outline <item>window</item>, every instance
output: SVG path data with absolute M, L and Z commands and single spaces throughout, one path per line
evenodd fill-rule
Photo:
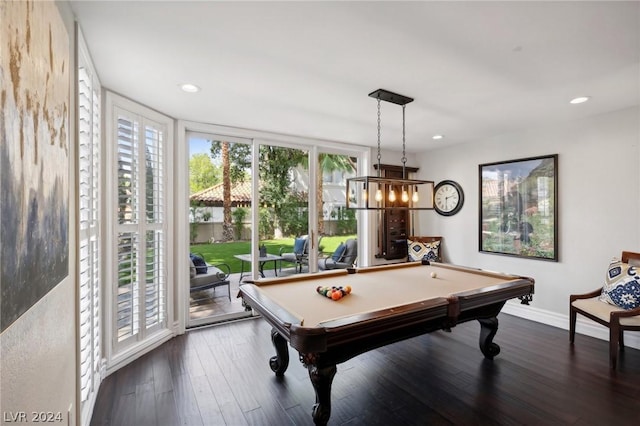
M 169 168 L 167 162 L 168 137 L 172 132 L 172 123 L 170 119 L 111 93 L 107 93 L 107 109 L 109 113 L 109 129 L 111 151 L 108 157 L 108 169 L 114 171 L 106 176 L 111 190 L 108 197 L 113 215 L 109 220 L 113 225 L 114 232 L 109 237 L 112 250 L 110 263 L 112 267 L 108 284 L 111 290 L 110 313 L 114 355 L 123 354 L 125 350 L 140 345 L 138 349 L 146 347 L 160 331 L 167 331 L 169 322 L 167 293 L 168 283 L 168 224 L 167 219 L 168 193 L 166 172 Z M 132 354 L 127 352 L 125 357 Z
M 79 286 L 80 390 L 81 410 L 83 419 L 82 424 L 88 424 L 101 379 L 100 374 L 102 354 L 101 345 L 101 332 L 100 309 L 101 240 L 99 222 L 101 188 L 100 183 L 100 160 L 101 138 L 100 134 L 101 110 L 100 84 L 89 59 L 84 43 L 79 35 L 78 67 L 77 71 L 78 97 L 77 101 L 78 109 L 78 169 L 79 195 L 78 216 L 79 237 L 78 264 Z

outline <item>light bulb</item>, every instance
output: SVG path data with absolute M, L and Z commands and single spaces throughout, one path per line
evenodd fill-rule
M 391 187 L 389 194 L 389 201 L 391 202 L 395 202 L 396 200 L 396 195 L 394 189 L 393 191 L 393 187 Z
M 403 189 L 401 197 L 402 202 L 407 203 L 409 200 L 408 192 L 407 192 L 406 188 L 403 187 Z
M 367 201 L 367 191 L 365 190 L 363 190 L 362 195 L 362 201 L 365 202 Z
M 413 203 L 417 203 L 419 201 L 419 197 L 417 187 L 416 188 L 412 195 L 412 201 Z
M 383 197 L 382 192 L 379 184 L 375 196 L 375 201 L 380 202 L 382 201 Z

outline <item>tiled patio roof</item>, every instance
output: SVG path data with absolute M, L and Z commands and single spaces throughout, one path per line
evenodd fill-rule
M 200 203 L 204 206 L 223 207 L 223 184 L 221 183 L 195 193 L 190 196 L 190 201 L 195 201 Z M 246 181 L 231 187 L 231 201 L 233 207 L 247 207 L 251 205 L 251 181 Z M 323 201 L 334 204 L 344 204 L 346 195 L 344 186 L 338 187 L 334 185 L 325 185 L 323 188 Z
M 190 195 L 190 200 L 199 202 L 207 206 L 221 207 L 223 204 L 223 184 L 221 183 Z M 251 204 L 251 181 L 246 181 L 237 184 L 231 188 L 231 198 L 232 206 L 246 206 Z

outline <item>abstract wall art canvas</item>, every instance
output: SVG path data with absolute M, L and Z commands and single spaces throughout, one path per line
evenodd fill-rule
M 0 165 L 0 291 L 0 323 L 2 332 L 65 278 L 69 271 L 69 98 L 70 94 L 69 41 L 67 30 L 54 2 L 30 1 L 9 2 L 1 1 L 0 6 Z

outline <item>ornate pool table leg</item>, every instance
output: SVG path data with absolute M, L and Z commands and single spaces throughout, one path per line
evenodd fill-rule
M 490 317 L 492 318 L 477 319 L 481 326 L 479 341 L 480 348 L 484 356 L 488 359 L 493 359 L 500 351 L 500 347 L 492 341 L 498 330 L 498 321 L 497 317 Z
M 300 359 L 302 363 L 306 366 L 316 395 L 316 402 L 313 407 L 312 412 L 313 421 L 317 425 L 326 425 L 331 415 L 331 388 L 332 382 L 337 370 L 336 365 L 334 364 L 321 368 L 317 366 L 315 355 L 311 354 L 301 354 Z
M 274 329 L 272 329 L 271 334 L 272 342 L 276 351 L 276 356 L 270 358 L 269 363 L 270 367 L 276 374 L 276 376 L 283 376 L 288 367 L 289 363 L 289 357 L 287 341 Z

